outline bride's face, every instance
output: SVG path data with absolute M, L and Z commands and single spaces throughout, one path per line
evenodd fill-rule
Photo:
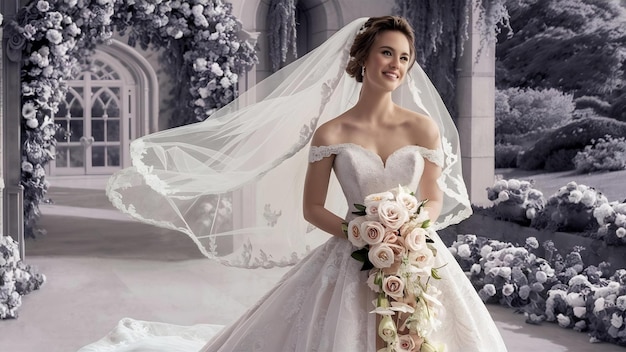
M 407 38 L 403 33 L 396 31 L 384 31 L 377 35 L 368 55 L 365 65 L 365 74 L 364 83 L 372 84 L 385 90 L 393 91 L 401 84 L 410 66 L 410 46 Z

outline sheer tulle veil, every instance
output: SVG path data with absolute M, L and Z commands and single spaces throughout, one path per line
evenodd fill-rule
M 329 236 L 306 222 L 302 214 L 302 191 L 308 160 L 308 144 L 316 127 L 345 111 L 357 102 L 361 84 L 346 74 L 345 68 L 349 59 L 348 52 L 355 36 L 367 19 L 363 18 L 350 23 L 310 53 L 272 75 L 247 91 L 203 122 L 158 132 L 133 141 L 130 149 L 133 166 L 122 170 L 111 177 L 107 186 L 108 197 L 118 209 L 141 221 L 187 234 L 205 256 L 227 265 L 246 267 L 267 267 L 291 265 Z M 461 173 L 458 135 L 453 122 L 439 95 L 419 65 L 415 64 L 401 87 L 394 92 L 394 100 L 397 104 L 428 115 L 438 123 L 440 129 L 445 162 L 439 184 L 445 195 L 443 211 L 436 224 L 437 229 L 458 222 L 472 213 Z M 340 188 L 333 176 L 326 205 L 332 211 L 341 216 L 347 213 L 348 207 Z

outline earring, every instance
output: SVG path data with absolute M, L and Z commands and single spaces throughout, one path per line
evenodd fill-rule
M 365 75 L 365 66 L 362 66 L 362 71 L 361 72 L 363 78 Z

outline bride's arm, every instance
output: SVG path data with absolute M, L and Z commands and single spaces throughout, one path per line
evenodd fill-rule
M 443 192 L 439 186 L 437 181 L 441 175 L 442 171 L 441 167 L 429 160 L 425 158 L 425 164 L 418 191 L 421 199 L 428 199 L 426 206 L 431 222 L 435 223 L 441 212 L 443 201 Z M 433 150 L 441 149 L 441 141 L 439 129 L 435 123 L 430 119 L 422 123 L 419 134 L 419 137 L 422 142 L 424 147 Z
M 310 223 L 320 229 L 332 235 L 346 238 L 342 229 L 343 219 L 324 208 L 327 195 L 331 173 L 335 155 L 333 154 L 318 161 L 310 162 L 307 170 L 304 187 L 303 198 L 303 213 L 305 219 Z M 318 130 L 313 137 L 312 145 L 316 146 L 332 144 L 322 135 L 325 135 Z
M 334 154 L 315 162 L 309 163 L 305 181 L 303 199 L 303 209 L 304 217 L 309 223 L 326 232 L 336 236 L 345 237 L 342 228 L 342 224 L 344 220 L 326 209 L 324 205 L 326 199 L 331 171 L 334 158 Z
M 420 198 L 424 199 L 428 199 L 428 203 L 425 205 L 432 223 L 435 223 L 440 214 L 443 202 L 443 192 L 437 184 L 437 180 L 441 174 L 441 168 L 434 163 L 426 159 L 424 169 L 419 186 L 419 190 Z

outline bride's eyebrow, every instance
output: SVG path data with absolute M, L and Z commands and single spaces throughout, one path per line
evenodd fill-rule
M 381 46 L 380 49 L 387 49 L 395 53 L 396 51 L 395 49 L 389 46 Z M 409 53 L 404 52 L 402 53 L 400 54 L 402 55 L 409 55 Z

